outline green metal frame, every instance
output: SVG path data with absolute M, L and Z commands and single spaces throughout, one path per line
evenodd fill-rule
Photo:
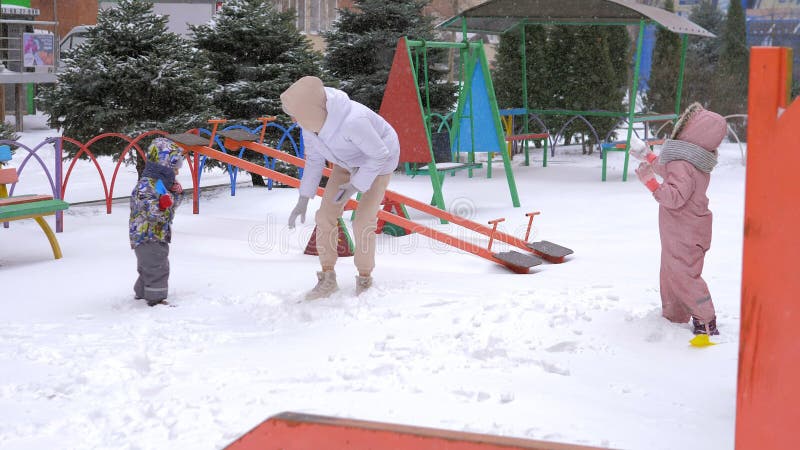
M 681 33 L 681 57 L 675 103 L 675 114 L 641 115 L 636 115 L 637 98 L 641 57 L 645 27 L 649 24 L 659 25 L 655 22 L 643 19 L 639 20 L 636 44 L 635 65 L 632 83 L 629 92 L 629 107 L 628 112 L 563 110 L 541 109 L 529 109 L 527 90 L 527 59 L 525 26 L 535 24 L 589 26 L 626 26 L 632 24 L 625 22 L 574 22 L 524 19 L 516 24 L 520 29 L 520 48 L 522 80 L 522 109 L 526 112 L 524 123 L 524 132 L 528 134 L 528 112 L 543 115 L 574 115 L 627 118 L 628 126 L 625 142 L 625 149 L 620 149 L 625 155 L 622 180 L 626 182 L 628 173 L 630 141 L 633 134 L 633 128 L 635 123 L 658 120 L 675 120 L 681 113 L 680 107 L 687 51 L 688 35 Z M 529 164 L 527 157 L 527 141 L 524 141 L 526 158 L 525 165 Z M 602 182 L 606 180 L 605 171 L 605 164 L 603 164 Z M 462 19 L 462 26 L 466 27 L 464 19 Z M 601 147 L 601 152 L 608 151 Z M 605 158 L 605 154 L 601 155 Z
M 523 134 L 529 134 L 529 123 L 527 110 L 528 102 L 527 73 L 527 64 L 526 37 L 525 26 L 520 26 L 520 47 L 521 57 L 522 95 L 523 106 L 526 110 L 523 121 Z M 528 141 L 526 138 L 523 143 L 525 157 L 524 164 L 525 166 L 529 166 L 529 154 Z M 543 161 L 543 167 L 546 167 L 546 152 Z
M 460 131 L 461 118 L 469 117 L 471 130 L 475 130 L 472 113 L 468 116 L 463 115 L 466 99 L 473 101 L 471 81 L 472 75 L 479 60 L 481 66 L 492 109 L 493 123 L 498 131 L 498 142 L 503 160 L 513 206 L 520 207 L 520 201 L 508 153 L 504 151 L 505 145 L 500 118 L 488 63 L 482 42 L 468 42 L 465 31 L 463 42 L 448 42 L 411 40 L 404 37 L 417 92 L 417 99 L 423 112 L 423 119 L 431 162 L 426 169 L 420 170 L 414 169 L 406 162 L 406 174 L 426 174 L 430 176 L 433 189 L 432 204 L 443 210 L 445 206 L 442 190 L 445 174 L 449 172 L 452 176 L 456 170 L 467 169 L 471 178 L 473 170 L 482 166 L 475 163 L 474 146 L 474 137 L 471 133 L 472 143 L 466 166 L 436 171 L 431 135 L 431 126 L 432 118 L 441 116 L 431 112 L 429 92 L 429 83 L 427 69 L 427 48 L 446 48 L 459 49 L 461 57 L 460 84 L 457 109 L 452 118 L 452 126 L 448 128 L 452 143 Z M 418 74 L 423 66 L 425 93 L 424 103 L 420 91 Z M 487 177 L 491 178 L 491 160 L 487 165 Z M 420 48 L 423 57 L 420 63 Z M 469 110 L 474 112 L 474 106 Z

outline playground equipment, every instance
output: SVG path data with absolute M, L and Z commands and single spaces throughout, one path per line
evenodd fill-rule
M 8 222 L 26 219 L 34 219 L 44 232 L 49 242 L 55 259 L 62 259 L 62 253 L 57 239 L 52 229 L 44 218 L 65 210 L 69 207 L 68 203 L 51 195 L 12 195 L 18 181 L 18 174 L 16 168 L 1 168 L 0 173 L 0 221 L 8 228 Z M 11 148 L 7 145 L 0 145 L 0 162 L 11 161 Z M 23 166 L 30 157 L 33 153 L 29 153 L 28 157 L 23 162 Z M 10 190 L 6 185 L 11 185 Z
M 495 240 L 503 242 L 528 252 L 532 251 L 526 241 L 469 220 L 441 210 L 433 206 L 392 191 L 387 190 L 385 196 L 388 205 L 378 212 L 379 221 L 392 224 L 409 233 L 418 233 L 430 238 L 481 257 L 504 266 L 517 273 L 528 273 L 530 268 L 542 263 L 541 259 L 534 255 L 515 251 L 501 252 L 492 252 L 491 247 L 485 248 L 457 238 L 446 233 L 425 226 L 390 211 L 392 206 L 402 205 L 424 212 L 442 220 L 446 220 L 490 238 L 490 244 Z M 215 135 L 222 136 L 226 147 L 231 148 L 242 146 L 252 150 L 302 168 L 305 164 L 304 160 L 259 143 L 257 135 L 240 130 L 217 131 L 218 121 L 213 127 L 211 139 L 205 139 L 190 133 L 185 133 L 165 136 L 182 147 L 187 153 L 187 159 L 192 175 L 196 176 L 197 160 L 201 154 L 277 181 L 289 186 L 298 187 L 300 183 L 299 179 L 247 161 L 211 148 Z M 349 199 L 346 208 L 356 209 L 358 204 L 357 200 Z M 325 190 L 319 186 L 317 192 L 321 197 Z M 323 176 L 330 176 L 330 168 L 323 171 Z
M 400 425 L 385 423 L 288 412 L 284 412 L 269 418 L 227 446 L 225 450 L 260 450 L 264 449 L 311 450 L 323 449 L 330 450 L 388 449 L 395 450 L 600 450 L 595 447 L 532 440 Z
M 502 157 L 513 206 L 519 207 L 520 203 L 509 155 L 506 148 L 489 69 L 482 43 L 455 42 L 416 41 L 401 37 L 397 45 L 385 92 L 379 112 L 397 131 L 401 146 L 400 162 L 405 164 L 407 173 L 430 175 L 433 191 L 432 203 L 441 209 L 445 209 L 442 188 L 445 173 L 452 173 L 457 170 L 467 169 L 471 175 L 474 168 L 482 167 L 475 160 L 475 152 L 499 153 Z M 462 77 L 457 109 L 452 119 L 452 128 L 448 130 L 451 153 L 459 156 L 463 151 L 467 156 L 467 161 L 454 163 L 437 160 L 432 143 L 431 131 L 433 118 L 439 115 L 431 113 L 428 91 L 427 69 L 422 71 L 425 75 L 425 100 L 424 104 L 420 93 L 418 75 L 420 67 L 427 68 L 427 51 L 431 48 L 459 49 L 462 63 Z M 487 163 L 487 176 L 491 177 L 491 157 Z M 417 166 L 424 163 L 423 169 Z M 443 132 L 441 124 L 438 131 Z
M 797 326 L 800 310 L 797 294 L 800 290 L 800 280 L 794 268 L 797 252 L 800 247 L 800 235 L 796 232 L 800 219 L 796 205 L 800 190 L 797 180 L 797 168 L 800 163 L 800 154 L 796 150 L 796 143 L 800 141 L 800 101 L 789 102 L 791 86 L 792 50 L 787 48 L 752 47 L 750 56 L 747 169 L 745 191 L 743 261 L 736 426 L 736 450 L 772 449 L 785 450 L 797 448 L 800 440 L 800 383 L 800 330 Z
M 231 151 L 239 147 L 238 158 L 243 158 L 243 152 L 249 148 L 242 146 L 235 140 L 228 140 L 227 144 L 218 138 L 224 134 L 233 136 L 242 135 L 250 137 L 254 135 L 258 137 L 258 142 L 263 144 L 267 128 L 271 126 L 281 130 L 282 136 L 277 142 L 276 147 L 280 148 L 283 142 L 288 139 L 298 157 L 303 157 L 302 142 L 299 146 L 290 138 L 289 134 L 298 124 L 294 124 L 286 128 L 274 123 L 275 116 L 265 116 L 257 119 L 262 124 L 251 132 L 249 128 L 239 125 L 229 127 L 217 132 L 219 126 L 226 123 L 226 119 L 214 119 L 208 120 L 213 126 L 213 131 L 206 130 L 210 137 L 221 149 Z M 354 244 L 341 217 L 338 224 L 337 254 L 341 257 L 349 257 L 354 255 Z M 318 255 L 316 245 L 316 226 L 303 253 L 310 255 Z M 238 175 L 239 168 L 234 165 L 228 164 L 228 170 L 231 175 L 231 195 L 235 194 L 235 181 Z M 261 152 L 255 151 L 263 156 L 264 166 L 275 171 L 277 159 Z M 272 189 L 274 179 L 270 178 L 266 181 L 268 189 Z M 200 165 L 200 170 L 196 171 L 198 178 L 205 161 L 205 156 Z M 196 173 L 192 171 L 193 182 Z M 193 184 L 199 184 L 199 177 Z M 199 212 L 195 207 L 195 214 Z M 302 167 L 299 172 L 302 176 Z
M 549 133 L 528 133 L 528 124 L 526 119 L 523 124 L 524 130 L 523 134 L 515 134 L 514 117 L 520 115 L 527 117 L 527 109 L 521 108 L 514 108 L 500 110 L 500 114 L 506 134 L 505 138 L 509 155 L 512 155 L 512 146 L 518 144 L 522 144 L 524 155 L 524 166 L 530 166 L 529 147 L 529 141 L 538 141 L 542 142 L 543 154 L 542 166 L 547 167 L 548 142 L 550 137 Z
M 676 119 L 681 111 L 680 105 L 688 35 L 715 37 L 712 33 L 684 18 L 662 9 L 625 0 L 590 0 L 566 3 L 560 0 L 490 0 L 465 11 L 443 22 L 438 28 L 457 32 L 461 31 L 466 36 L 467 32 L 502 34 L 518 29 L 521 35 L 522 106 L 516 115 L 524 115 L 522 135 L 529 134 L 527 115 L 560 115 L 577 116 L 586 122 L 585 116 L 616 117 L 627 121 L 627 129 L 623 150 L 625 154 L 622 179 L 627 181 L 630 142 L 635 124 Z M 628 112 L 598 111 L 556 110 L 529 108 L 527 94 L 525 24 L 621 26 L 638 25 L 638 31 L 633 78 L 628 97 L 629 101 Z M 637 93 L 645 27 L 651 23 L 681 35 L 681 56 L 674 112 L 665 114 L 637 113 Z M 605 151 L 618 149 L 614 147 L 601 147 L 604 159 L 602 180 L 605 181 Z M 554 136 L 561 135 L 561 131 Z
M 573 253 L 573 250 L 551 242 L 549 241 L 537 241 L 526 245 L 537 255 L 549 262 L 557 264 L 564 262 L 565 257 Z M 534 212 L 526 213 L 526 215 L 529 219 L 526 234 L 524 239 L 527 243 L 529 237 L 533 222 L 535 216 L 540 214 L 539 210 Z

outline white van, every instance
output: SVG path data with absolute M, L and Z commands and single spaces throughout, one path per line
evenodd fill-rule
M 76 47 L 87 39 L 89 30 L 94 26 L 92 25 L 78 25 L 80 26 L 73 27 L 61 41 L 59 47 L 60 53 L 64 53 L 65 51 Z

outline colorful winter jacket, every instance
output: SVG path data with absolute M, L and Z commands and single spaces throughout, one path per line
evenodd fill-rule
M 175 210 L 182 202 L 183 194 L 177 194 L 169 190 L 175 182 L 174 170 L 182 165 L 183 159 L 182 151 L 177 145 L 165 138 L 156 138 L 149 148 L 148 161 L 145 166 L 145 170 L 132 192 L 130 202 L 129 236 L 132 249 L 143 243 L 150 242 L 171 243 L 171 225 L 174 218 Z M 170 196 L 172 200 L 171 205 L 163 209 L 159 208 L 159 200 L 162 195 Z
M 346 93 L 337 89 L 325 87 L 327 116 L 319 134 L 303 130 L 306 164 L 299 190 L 301 196 L 313 198 L 319 185 L 326 160 L 343 168 L 352 174 L 350 183 L 361 192 L 367 191 L 377 176 L 392 173 L 398 165 L 400 149 L 398 135 L 387 121 L 365 106 L 349 99 Z

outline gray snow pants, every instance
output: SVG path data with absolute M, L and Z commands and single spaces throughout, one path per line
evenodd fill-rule
M 168 257 L 169 253 L 169 244 L 158 242 L 147 242 L 139 245 L 134 249 L 137 259 L 137 270 L 139 275 L 134 285 L 134 290 L 136 298 L 147 300 L 148 304 L 154 304 L 167 298 L 168 291 L 169 263 Z

